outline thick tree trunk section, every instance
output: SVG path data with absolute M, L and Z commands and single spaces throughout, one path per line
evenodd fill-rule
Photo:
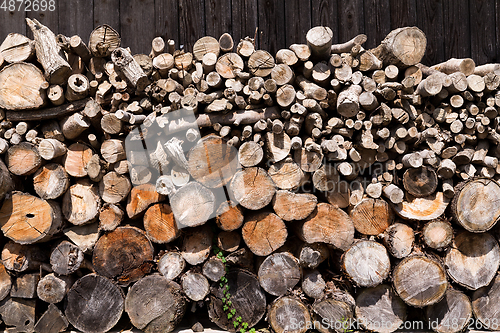
M 280 252 L 268 256 L 262 263 L 259 268 L 258 275 L 260 284 L 265 291 L 274 296 L 281 296 L 287 293 L 287 291 L 292 289 L 301 279 L 302 271 L 300 267 L 299 262 L 294 256 L 287 252 Z
M 406 312 L 407 306 L 398 296 L 389 285 L 384 284 L 371 288 L 364 289 L 357 297 L 355 311 L 357 318 L 365 329 L 376 332 L 383 333 L 388 333 L 393 332 L 399 328 L 406 321 Z
M 438 220 L 431 221 L 425 224 L 422 230 L 422 237 L 426 245 L 434 249 L 442 249 L 447 247 L 452 242 L 453 238 L 453 229 L 451 224 L 447 221 L 438 219 Z
M 126 286 L 140 279 L 151 270 L 153 257 L 153 248 L 151 243 L 142 230 L 134 227 L 126 226 L 128 227 L 120 227 L 111 232 L 100 237 L 93 250 L 93 264 L 95 271 L 99 274 L 114 280 L 120 285 Z
M 383 241 L 390 254 L 399 259 L 403 258 L 407 256 L 412 252 L 413 246 L 415 239 L 414 230 L 406 224 L 400 223 L 394 223 L 388 227 L 385 231 L 383 235 Z
M 201 301 L 208 295 L 210 286 L 208 280 L 204 275 L 190 271 L 187 271 L 181 278 L 181 282 L 183 291 L 190 300 L 195 301 Z
M 278 190 L 272 201 L 273 209 L 278 216 L 285 221 L 301 220 L 306 218 L 315 210 L 318 201 L 315 195 L 307 193 L 296 193 L 284 190 Z
M 500 206 L 497 202 L 500 195 L 500 186 L 497 182 L 487 179 L 476 179 L 457 185 L 455 191 L 457 192 L 452 201 L 451 210 L 454 220 L 467 230 L 473 232 L 483 232 L 492 228 L 497 222 L 500 217 Z
M 442 299 L 447 289 L 448 284 L 445 270 L 437 260 L 424 256 L 417 255 L 407 257 L 400 262 L 393 270 L 392 274 L 394 287 L 396 291 L 403 301 L 409 305 L 419 308 L 436 303 Z
M 3 202 L 3 206 L 0 210 L 0 226 L 5 236 L 20 244 L 29 244 L 46 241 L 52 238 L 56 233 L 60 232 L 63 224 L 61 210 L 59 206 L 56 202 L 44 200 L 22 192 L 13 192 L 12 196 Z
M 124 294 L 122 290 L 108 279 L 102 276 L 95 274 L 90 274 L 81 278 L 72 286 L 67 295 L 68 304 L 65 310 L 65 314 L 69 322 L 78 330 L 85 332 L 106 332 L 116 325 L 122 314 L 124 309 Z
M 242 231 L 242 237 L 248 247 L 255 255 L 262 256 L 267 256 L 285 244 L 288 234 L 285 223 L 276 214 L 264 211 L 246 215 Z
M 436 322 L 438 323 L 432 327 L 435 332 L 442 333 L 453 333 L 460 332 L 466 328 L 466 326 L 470 324 L 470 320 L 472 317 L 472 306 L 469 297 L 457 290 L 449 289 L 441 301 L 428 307 L 426 313 L 427 317 L 431 323 Z
M 112 204 L 116 204 L 122 201 L 126 198 L 129 193 L 131 189 L 131 184 L 128 176 L 124 175 L 120 175 L 116 172 L 112 171 L 103 176 L 103 177 L 99 184 L 99 194 L 103 201 Z
M 218 136 L 214 135 L 208 135 L 200 140 L 189 152 L 188 165 L 187 169 L 193 178 L 205 186 L 211 188 L 218 188 L 227 184 L 231 179 L 239 167 L 237 156 L 239 152 L 233 147 L 229 146 L 225 140 Z
M 0 46 L 0 54 L 6 62 L 11 63 L 25 62 L 29 62 L 35 54 L 35 42 L 23 35 L 18 33 L 11 33 L 6 36 L 3 42 Z
M 318 26 L 311 29 L 307 32 L 306 38 L 308 46 L 311 50 L 311 54 L 314 59 L 319 60 L 324 60 L 328 58 L 331 53 L 331 49 L 333 34 L 332 30 L 328 27 Z
M 313 243 L 320 242 L 333 245 L 336 249 L 347 250 L 353 242 L 355 229 L 351 218 L 341 209 L 329 204 L 323 203 L 319 203 L 315 211 L 306 218 L 306 220 L 299 222 L 295 225 L 295 229 L 298 236 L 304 241 L 308 243 Z
M 394 220 L 394 214 L 392 210 L 385 200 L 368 198 L 358 203 L 350 212 L 350 216 L 357 231 L 366 235 L 378 235 L 384 232 L 388 226 L 392 224 Z
M 42 88 L 42 87 L 46 82 L 42 73 L 37 67 L 32 64 L 24 63 L 16 63 L 7 66 L 0 71 L 0 86 L 2 86 L 2 90 L 0 93 L 0 107 L 5 108 L 3 109 L 18 111 L 16 110 L 35 109 L 45 105 L 46 93 Z M 24 77 L 24 80 L 19 80 L 18 77 Z
M 192 227 L 205 224 L 213 215 L 216 199 L 212 191 L 197 182 L 190 182 L 179 189 L 177 192 L 170 196 L 170 205 L 179 227 L 185 226 Z M 189 202 L 189 206 L 185 204 Z
M 249 168 L 246 168 L 237 172 L 232 179 L 230 186 L 235 199 L 239 204 L 245 208 L 252 210 L 259 210 L 266 206 L 271 202 L 276 190 L 274 183 L 265 170 L 259 167 L 253 167 Z
M 68 148 L 68 150 L 64 158 L 63 164 L 64 168 L 69 175 L 75 177 L 84 177 L 88 175 L 86 168 L 93 154 L 92 149 L 88 146 L 84 144 L 78 143 L 72 143 Z
M 450 201 L 450 199 L 444 196 L 442 192 L 437 192 L 427 197 L 421 198 L 417 198 L 407 195 L 407 199 L 401 203 L 393 206 L 396 213 L 403 219 L 419 221 L 429 221 L 437 218 L 444 213 Z
M 167 203 L 157 203 L 148 208 L 144 216 L 143 223 L 144 221 L 144 228 L 148 237 L 152 242 L 161 244 L 168 243 L 180 236 L 180 233 L 171 208 Z
M 202 263 L 209 257 L 212 246 L 212 230 L 206 225 L 204 225 L 199 227 L 187 229 L 182 240 L 181 251 L 182 256 L 187 263 L 194 266 Z
M 101 205 L 101 200 L 97 190 L 96 186 L 87 179 L 82 179 L 68 189 L 64 195 L 62 201 L 62 212 L 65 218 L 71 223 L 75 225 L 81 225 L 91 223 L 97 218 Z
M 266 135 L 266 146 L 267 160 L 273 163 L 281 161 L 285 159 L 289 155 L 291 148 L 291 142 L 290 138 L 287 134 L 283 132 L 278 134 L 272 132 L 268 132 Z
M 352 245 L 342 256 L 342 268 L 350 278 L 360 287 L 373 287 L 378 285 L 384 281 L 388 276 L 390 271 L 390 263 L 389 256 L 385 247 L 375 241 L 363 240 L 364 241 L 359 241 Z
M 478 321 L 483 325 L 483 328 L 494 330 L 498 329 L 494 323 L 500 321 L 500 314 L 497 307 L 491 305 L 500 303 L 500 275 L 497 275 L 493 281 L 489 286 L 481 288 L 476 291 L 472 295 L 472 306 L 473 312 Z
M 7 331 L 16 332 L 33 332 L 35 323 L 35 309 L 36 301 L 32 299 L 13 298 L 9 297 L 0 303 L 0 314 L 5 325 L 7 325 Z M 15 327 L 8 327 L 13 326 Z
M 154 185 L 149 183 L 135 186 L 131 189 L 130 194 L 127 199 L 126 211 L 129 218 L 134 219 L 147 210 L 150 205 L 157 203 L 163 200 L 164 196 L 158 193 Z
M 425 34 L 421 30 L 416 27 L 406 27 L 392 30 L 376 49 L 371 50 L 372 53 L 381 60 L 382 60 L 385 66 L 392 64 L 402 68 L 405 68 L 419 63 L 425 53 L 427 42 Z
M 445 257 L 445 264 L 447 268 L 448 275 L 457 283 L 471 290 L 476 290 L 481 287 L 486 286 L 490 283 L 496 274 L 500 265 L 500 248 L 495 238 L 488 233 L 482 233 L 476 234 L 464 231 L 455 238 L 450 250 Z
M 130 289 L 125 299 L 125 309 L 133 325 L 137 328 L 145 332 L 171 332 L 182 319 L 185 313 L 187 306 L 187 302 L 181 292 L 181 287 L 177 284 L 158 274 L 154 274 L 143 278 L 133 285 Z
M 186 266 L 186 263 L 181 254 L 177 252 L 168 252 L 161 256 L 157 264 L 158 270 L 164 277 L 171 281 L 178 277 L 182 273 Z
M 285 160 L 271 165 L 268 170 L 269 175 L 275 184 L 279 189 L 286 190 L 293 190 L 298 188 L 303 182 L 306 176 L 298 164 L 292 161 Z
M 101 25 L 93 30 L 89 38 L 89 48 L 91 52 L 94 57 L 106 57 L 110 56 L 113 51 L 120 46 L 121 42 L 119 34 L 114 29 L 107 25 Z
M 433 194 L 436 190 L 438 185 L 438 179 L 435 171 L 429 167 L 423 166 L 419 168 L 410 168 L 405 171 L 403 178 L 403 185 L 406 191 L 415 197 L 426 197 Z
M 0 161 L 0 200 L 2 200 L 5 198 L 6 194 L 12 192 L 14 189 L 14 183 L 7 167 L 1 159 Z
M 271 72 L 275 65 L 274 59 L 272 55 L 266 51 L 262 50 L 258 50 L 249 57 L 248 64 L 249 71 L 255 76 L 264 77 L 268 76 Z
M 203 56 L 208 53 L 213 53 L 218 57 L 220 52 L 220 48 L 219 43 L 214 37 L 209 36 L 205 36 L 197 40 L 193 46 L 193 54 L 194 58 L 198 61 L 202 61 L 203 60 Z
M 296 333 L 305 333 L 307 329 L 306 325 L 294 325 L 294 323 L 306 323 L 311 321 L 311 317 L 308 308 L 297 298 L 288 296 L 284 296 L 277 299 L 272 303 L 270 304 L 268 312 L 267 320 L 274 332 L 279 333 L 291 332 Z M 297 329 L 296 326 L 300 326 Z
M 266 296 L 260 285 L 257 276 L 245 270 L 239 269 L 234 269 L 226 274 L 227 279 L 231 296 L 232 308 L 236 310 L 236 316 L 242 316 L 242 322 L 247 322 L 249 327 L 253 327 L 259 322 L 266 312 Z M 233 320 L 229 320 L 226 313 L 223 309 L 222 297 L 224 297 L 223 288 L 218 283 L 214 283 L 211 288 L 210 301 L 208 305 L 208 310 L 211 321 L 224 330 L 234 331 Z
M 28 142 L 22 142 L 18 144 L 11 146 L 8 150 L 5 158 L 5 162 L 10 172 L 15 175 L 22 176 L 30 175 L 36 172 L 40 166 L 42 161 L 41 157 L 36 146 Z
M 48 28 L 36 20 L 33 20 L 26 18 L 27 23 L 33 33 L 35 42 L 36 53 L 38 61 L 43 67 L 48 81 L 52 84 L 64 84 L 71 73 L 71 68 L 66 60 L 63 52 L 57 43 L 55 34 Z

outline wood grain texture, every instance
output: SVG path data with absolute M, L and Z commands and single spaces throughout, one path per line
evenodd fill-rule
M 107 24 L 115 29 L 119 29 L 120 25 L 120 0 L 94 0 L 94 28 L 103 24 Z M 88 38 L 86 35 L 84 38 Z
M 311 1 L 311 9 L 312 13 L 311 18 L 311 26 L 322 26 L 331 27 L 333 34 L 332 43 L 339 43 L 339 37 L 338 26 L 339 22 L 338 17 L 338 4 L 337 0 L 318 0 L 316 1 Z
M 155 1 L 155 28 L 156 36 L 160 36 L 164 38 L 165 42 L 169 39 L 175 40 L 176 44 L 179 40 L 179 0 L 172 0 L 168 1 Z
M 272 54 L 275 54 L 278 50 L 287 46 L 284 34 L 280 33 L 285 30 L 285 19 L 283 14 L 285 5 L 283 0 L 258 0 L 258 8 L 263 9 L 259 11 L 258 24 L 259 30 L 257 39 L 258 39 L 257 48 L 266 50 Z
M 470 28 L 470 24 L 469 17 L 470 13 L 466 1 L 459 2 L 451 0 L 443 0 L 443 19 L 447 26 L 444 32 L 444 36 L 445 50 L 444 55 L 446 59 L 451 58 L 463 58 L 470 57 L 471 51 L 471 40 L 469 36 L 472 32 Z
M 253 38 L 258 24 L 258 0 L 232 0 L 231 7 L 231 17 L 232 36 L 236 45 L 239 41 L 247 36 Z
M 391 30 L 391 22 L 390 18 L 392 15 L 390 8 L 390 0 L 365 0 L 363 5 L 364 7 L 364 29 L 367 36 L 367 40 L 364 46 L 368 50 L 377 46 Z
M 395 0 L 389 0 L 390 11 L 391 11 L 390 17 L 391 25 L 391 29 L 395 29 L 400 27 L 409 26 L 414 26 L 418 23 L 416 22 L 417 18 L 417 9 L 416 0 L 409 0 L 405 1 Z
M 46 26 L 50 29 L 57 35 L 59 32 L 59 14 L 57 8 L 58 4 L 56 4 L 56 11 L 47 11 L 43 12 L 41 11 L 37 12 L 33 11 L 26 12 L 26 17 L 29 18 L 38 20 L 42 24 Z M 19 15 L 18 17 L 22 22 L 23 25 L 27 27 L 26 34 L 27 38 L 33 39 L 33 34 L 27 26 L 23 15 L 22 20 Z M 11 29 L 7 30 L 8 31 Z
M 138 1 L 130 0 L 120 0 L 120 33 L 122 40 L 122 44 L 130 47 L 132 54 L 140 53 L 144 53 L 148 54 L 151 48 L 151 41 L 155 36 L 154 24 L 154 20 L 151 20 L 151 8 L 154 8 L 154 0 L 142 0 Z
M 26 25 L 24 21 L 25 16 L 25 12 L 21 11 L 8 11 L 2 14 L 2 20 L 0 20 L 0 42 L 2 42 L 9 33 L 16 32 L 21 34 L 26 35 Z
M 287 0 L 286 2 L 284 15 L 285 17 L 285 45 L 288 46 L 295 43 L 302 44 L 306 44 L 306 35 L 308 31 L 311 27 L 311 15 L 305 14 L 311 12 L 311 2 L 307 1 L 297 0 Z
M 338 10 L 339 18 L 339 42 L 343 43 L 349 40 L 357 35 L 361 33 L 365 33 L 364 21 L 363 4 L 363 0 L 354 0 L 352 1 L 343 1 L 339 2 L 339 12 Z
M 88 39 L 93 28 L 94 8 L 94 0 L 78 0 L 76 1 L 66 1 L 57 3 L 57 8 L 59 15 L 59 29 L 55 31 L 56 35 L 59 33 L 69 37 L 78 34 L 86 44 L 88 43 Z M 101 10 L 99 7 L 97 10 Z
M 471 58 L 478 64 L 483 64 L 487 62 L 496 55 L 495 41 L 495 5 L 493 1 L 479 0 L 469 2 L 469 9 L 471 25 L 472 29 L 470 29 L 471 53 Z
M 218 39 L 223 33 L 231 31 L 231 0 L 205 0 L 205 15 L 206 35 L 212 36 Z
M 196 40 L 206 35 L 205 30 L 205 12 L 203 2 L 195 0 L 179 0 L 179 40 L 178 45 L 184 45 L 184 49 L 191 51 Z
M 421 62 L 424 64 L 429 65 L 439 63 L 439 59 L 444 59 L 444 47 L 443 38 L 444 34 L 443 19 L 443 11 L 442 0 L 424 0 L 419 2 L 417 20 L 417 24 L 424 33 L 428 36 L 427 47 L 425 55 Z

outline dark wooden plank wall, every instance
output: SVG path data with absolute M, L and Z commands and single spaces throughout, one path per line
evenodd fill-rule
M 0 10 L 0 42 L 11 32 L 18 32 L 32 36 L 24 21 L 26 17 L 35 18 L 56 32 L 68 35 L 79 34 L 86 42 L 93 28 L 102 24 L 109 24 L 121 33 L 123 46 L 129 46 L 133 52 L 149 53 L 150 41 L 156 36 L 175 40 L 177 46 L 182 45 L 189 51 L 200 36 L 209 35 L 217 38 L 224 32 L 231 33 L 236 43 L 246 36 L 254 37 L 257 26 L 256 46 L 273 53 L 294 43 L 304 43 L 307 30 L 312 26 L 323 25 L 331 27 L 334 34 L 334 42 L 343 42 L 360 33 L 365 33 L 368 37 L 365 48 L 374 48 L 392 28 L 417 25 L 426 33 L 428 40 L 427 54 L 422 61 L 427 64 L 434 64 L 452 57 L 472 57 L 478 64 L 500 61 L 500 0 L 278 0 L 67 0 L 63 1 L 55 0 L 57 11 L 33 12 Z

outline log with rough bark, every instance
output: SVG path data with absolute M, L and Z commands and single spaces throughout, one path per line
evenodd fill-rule
M 427 44 L 426 36 L 418 27 L 405 27 L 403 28 L 395 29 L 389 33 L 377 48 L 372 50 L 373 54 L 383 61 L 385 65 L 393 64 L 399 67 L 408 67 L 417 64 L 423 58 Z
M 46 85 L 46 81 L 42 73 L 37 67 L 32 64 L 20 62 L 12 64 L 7 66 L 0 71 L 0 84 L 3 88 L 0 92 L 0 107 L 10 110 L 18 111 L 16 110 L 35 109 L 41 107 L 46 103 L 46 92 L 44 88 Z M 19 80 L 18 77 L 24 77 L 27 79 Z
M 228 272 L 226 275 L 231 296 L 232 307 L 236 312 L 242 318 L 242 322 L 248 323 L 249 327 L 253 327 L 259 322 L 266 312 L 266 296 L 259 283 L 257 276 L 250 272 L 242 269 L 235 269 Z M 226 330 L 234 328 L 232 320 L 229 320 L 227 315 L 223 308 L 222 298 L 224 297 L 224 287 L 217 283 L 211 286 L 210 301 L 208 305 L 208 311 L 210 319 L 218 326 L 222 329 Z
M 56 37 L 50 29 L 39 22 L 35 19 L 26 18 L 26 21 L 33 34 L 35 42 L 36 55 L 39 63 L 42 65 L 45 71 L 45 75 L 49 83 L 54 84 L 63 84 L 67 80 L 71 73 L 71 68 L 65 57 L 63 52 L 59 45 L 57 44 Z
M 497 204 L 498 193 L 500 192 L 500 186 L 497 182 L 486 179 L 478 179 L 462 183 L 457 186 L 456 192 L 451 205 L 451 210 L 455 221 L 467 230 L 474 232 L 483 232 L 492 228 L 496 223 L 500 216 L 500 208 Z
M 153 246 L 143 231 L 135 227 L 126 226 L 128 227 L 120 227 L 111 232 L 100 237 L 94 248 L 93 253 L 92 262 L 95 270 L 99 274 L 114 280 L 120 285 L 126 286 L 140 279 L 150 271 L 153 265 Z
M 182 319 L 186 311 L 187 306 L 187 302 L 185 298 L 182 294 L 181 287 L 176 283 L 158 274 L 154 274 L 143 278 L 133 285 L 130 289 L 125 299 L 124 308 L 130 319 L 132 324 L 137 328 L 145 332 L 155 332 L 159 331 L 166 332 L 171 332 Z
M 488 233 L 472 233 L 464 231 L 456 236 L 450 249 L 445 258 L 445 264 L 447 268 L 448 275 L 457 283 L 469 289 L 474 290 L 488 285 L 495 276 L 500 264 L 500 248 L 497 241 Z
M 434 258 L 418 255 L 414 255 L 405 258 L 394 268 L 392 273 L 393 277 L 393 283 L 395 290 L 404 302 L 411 306 L 420 308 L 434 304 L 438 302 L 443 298 L 448 286 L 446 273 L 441 263 Z
M 90 274 L 82 277 L 73 285 L 67 294 L 68 304 L 65 310 L 66 319 L 77 329 L 86 332 L 104 332 L 109 330 L 116 325 L 123 312 L 125 299 L 124 292 L 108 278 L 95 274 Z
M 469 324 L 472 317 L 472 306 L 469 297 L 460 291 L 459 290 L 449 289 L 441 301 L 428 307 L 426 313 L 429 320 L 434 323 L 432 328 L 435 332 L 442 333 L 453 333 L 462 331 Z M 449 323 L 454 323 L 451 325 L 447 324 Z

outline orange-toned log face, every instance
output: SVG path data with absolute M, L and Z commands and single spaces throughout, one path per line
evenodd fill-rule
M 53 210 L 49 203 L 39 198 L 19 192 L 15 192 L 10 199 L 6 200 L 0 210 L 0 226 L 5 236 L 21 244 L 29 244 L 40 240 L 46 236 L 52 226 L 53 220 Z

